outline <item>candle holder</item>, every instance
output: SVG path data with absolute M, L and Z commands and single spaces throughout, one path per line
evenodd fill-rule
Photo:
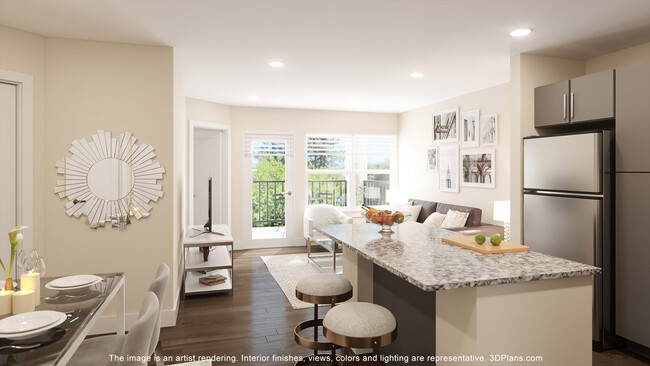
M 25 272 L 32 272 L 37 273 L 41 276 L 44 276 L 46 272 L 46 267 L 45 262 L 43 257 L 39 255 L 38 251 L 35 249 L 31 249 L 27 250 L 23 250 L 19 251 L 17 258 L 17 262 L 19 267 Z

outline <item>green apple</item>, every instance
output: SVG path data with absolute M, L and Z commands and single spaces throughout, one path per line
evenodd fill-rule
M 501 243 L 502 239 L 500 234 L 495 234 L 490 237 L 490 243 L 495 246 L 499 246 Z
M 486 240 L 486 236 L 480 233 L 476 235 L 475 238 L 476 243 L 480 244 L 484 244 Z

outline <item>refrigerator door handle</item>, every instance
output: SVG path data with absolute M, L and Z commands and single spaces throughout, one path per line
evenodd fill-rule
M 570 103 L 571 112 L 570 115 L 571 120 L 575 119 L 574 118 L 574 93 L 571 93 L 570 96 L 571 96 Z
M 563 120 L 566 120 L 567 116 L 567 94 L 563 94 Z

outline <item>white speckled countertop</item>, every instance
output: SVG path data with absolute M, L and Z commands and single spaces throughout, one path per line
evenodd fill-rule
M 469 287 L 481 286 L 590 275 L 600 273 L 600 268 L 531 251 L 526 252 L 499 254 L 484 254 L 441 242 L 441 237 L 461 235 L 455 232 L 415 223 L 405 223 L 392 228 L 397 233 L 384 237 L 378 233 L 380 226 L 373 224 L 349 224 L 322 226 L 315 229 L 383 268 L 426 291 L 433 291 Z

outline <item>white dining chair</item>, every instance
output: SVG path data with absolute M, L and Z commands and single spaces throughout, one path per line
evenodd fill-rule
M 95 366 L 111 365 L 128 366 L 143 366 L 142 362 L 138 360 L 150 355 L 149 350 L 152 339 L 152 335 L 158 318 L 159 304 L 158 299 L 153 292 L 148 292 L 145 297 L 139 314 L 138 319 L 130 329 L 127 335 L 116 335 L 96 337 L 84 340 L 67 365 L 72 366 L 86 366 L 90 365 Z M 124 356 L 124 361 L 116 362 L 115 360 L 111 361 L 110 355 L 115 355 Z M 134 360 L 129 360 L 127 356 L 134 358 Z
M 161 263 L 159 266 L 154 279 L 149 288 L 149 291 L 153 292 L 157 297 L 159 302 L 159 306 L 157 319 L 155 327 L 153 331 L 151 342 L 149 348 L 149 355 L 157 356 L 160 361 L 156 361 L 157 365 L 165 365 L 162 361 L 163 357 L 162 348 L 162 344 L 159 340 L 161 324 L 161 315 L 162 305 L 170 274 L 170 270 L 167 264 Z

